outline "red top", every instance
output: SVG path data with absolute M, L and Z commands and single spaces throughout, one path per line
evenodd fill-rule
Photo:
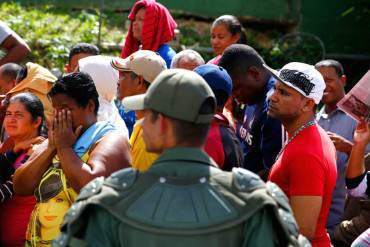
M 157 51 L 159 47 L 163 44 L 168 42 L 172 40 L 175 35 L 175 30 L 177 25 L 167 9 L 162 5 L 154 0 L 143 0 L 136 2 L 128 17 L 130 21 L 129 29 L 126 37 L 125 44 L 122 50 L 121 57 L 125 58 L 138 50 L 141 43 L 133 37 L 133 22 L 135 18 L 136 13 L 141 7 L 145 7 L 146 10 L 142 30 L 142 49 L 145 50 Z
M 234 130 L 230 125 L 228 120 L 221 112 L 217 112 L 214 116 L 214 118 L 211 123 L 209 132 L 205 144 L 204 149 L 207 154 L 213 159 L 222 170 L 231 171 L 233 167 L 241 167 L 243 164 L 243 154 L 240 143 L 236 135 Z
M 221 114 L 217 114 L 211 123 L 210 128 L 206 142 L 204 148 L 205 152 L 214 160 L 221 169 L 223 169 L 225 158 L 224 149 L 222 141 L 221 134 L 219 126 L 222 125 L 229 125 L 229 123 L 227 119 Z
M 269 178 L 269 180 L 279 185 L 288 197 L 295 196 L 322 196 L 322 205 L 318 220 L 316 227 L 316 234 L 312 242 L 313 247 L 325 247 L 330 246 L 330 240 L 325 227 L 331 203 L 332 194 L 336 181 L 336 151 L 333 144 L 323 129 L 317 125 L 313 125 L 303 130 L 294 138 L 292 142 L 287 145 L 278 159 L 272 167 Z
M 23 247 L 25 242 L 25 238 L 27 226 L 29 221 L 30 215 L 36 203 L 35 197 L 33 195 L 29 196 L 23 196 L 15 195 L 15 196 L 1 204 L 0 205 L 0 243 L 4 245 L 4 246 Z M 14 164 L 13 163 L 14 168 L 18 168 L 26 158 L 26 152 L 18 157 Z

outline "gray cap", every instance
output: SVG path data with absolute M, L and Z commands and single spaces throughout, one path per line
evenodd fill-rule
M 138 110 L 151 109 L 175 119 L 196 123 L 210 123 L 213 118 L 213 114 L 216 104 L 216 100 L 214 94 L 208 84 L 201 76 L 194 72 L 182 69 L 169 69 L 160 73 L 150 86 L 145 94 L 138 95 L 124 98 L 122 102 L 125 109 L 132 110 Z M 200 111 L 202 106 L 207 100 L 211 100 L 213 104 L 213 109 L 212 113 L 202 114 Z

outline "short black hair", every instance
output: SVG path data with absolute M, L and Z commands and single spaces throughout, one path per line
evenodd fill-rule
M 321 67 L 333 67 L 335 70 L 338 77 L 340 77 L 344 75 L 344 71 L 343 67 L 341 63 L 335 60 L 331 59 L 327 59 L 325 60 L 319 61 L 319 62 L 315 64 L 315 68 L 317 69 Z
M 1 66 L 1 73 L 2 77 L 5 77 L 10 80 L 15 80 L 22 69 L 23 68 L 22 66 L 15 63 L 7 63 Z
M 249 67 L 254 66 L 261 69 L 265 70 L 263 64 L 265 63 L 263 59 L 254 48 L 244 44 L 234 44 L 226 48 L 220 60 L 218 65 L 226 69 L 229 74 L 232 77 L 240 73 L 245 74 L 249 68 Z
M 85 53 L 93 55 L 99 55 L 100 53 L 100 51 L 98 47 L 94 45 L 87 43 L 79 43 L 72 47 L 71 51 L 70 49 L 69 58 L 69 62 L 71 62 L 72 57 L 77 54 L 81 53 Z
M 47 132 L 45 124 L 45 120 L 44 109 L 43 105 L 41 101 L 38 97 L 33 94 L 29 92 L 24 92 L 26 93 L 22 93 L 12 96 L 9 101 L 9 104 L 16 102 L 18 102 L 22 103 L 31 116 L 33 121 L 36 121 L 40 116 L 41 120 L 41 123 L 38 130 L 39 134 L 40 135 L 47 136 Z
M 223 90 L 219 90 L 217 89 L 213 90 L 212 88 L 213 93 L 215 94 L 217 105 L 217 107 L 222 107 L 222 108 L 224 107 L 226 103 L 229 98 L 229 96 L 227 92 Z
M 174 129 L 174 135 L 177 144 L 203 145 L 207 138 L 210 127 L 210 123 L 203 124 L 195 123 L 187 121 L 177 119 L 170 117 L 151 109 L 152 115 L 151 121 L 155 121 L 160 113 L 169 119 L 170 119 Z M 199 114 L 210 114 L 214 113 L 215 106 L 214 101 L 211 97 L 204 101 L 199 110 Z
M 96 115 L 99 108 L 99 102 L 98 100 L 99 96 L 92 78 L 87 73 L 81 72 L 76 72 L 74 73 L 68 74 L 56 80 L 53 86 L 50 90 L 48 94 L 49 97 L 52 97 L 58 94 L 64 94 L 71 98 L 75 100 L 78 105 L 82 107 L 88 106 L 89 100 L 93 100 L 95 107 L 94 111 Z
M 245 44 L 246 42 L 246 36 L 241 23 L 240 22 L 235 16 L 231 15 L 223 15 L 219 17 L 212 23 L 212 28 L 215 26 L 222 24 L 223 24 L 232 35 L 240 34 L 240 38 L 237 43 L 241 44 Z

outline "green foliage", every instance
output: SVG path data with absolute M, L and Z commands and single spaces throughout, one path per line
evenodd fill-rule
M 29 60 L 51 69 L 63 70 L 64 65 L 67 61 L 70 48 L 77 43 L 84 42 L 98 44 L 99 23 L 100 19 L 98 10 L 91 9 L 87 10 L 80 10 L 57 7 L 50 5 L 27 6 L 13 1 L 0 2 L 0 17 L 16 32 L 27 41 L 32 50 Z M 321 41 L 309 34 L 289 35 L 276 31 L 264 28 L 263 31 L 250 28 L 246 26 L 247 44 L 255 48 L 272 68 L 278 68 L 290 61 L 300 61 L 310 63 L 320 60 L 324 53 Z M 198 21 L 176 17 L 180 34 L 179 42 L 171 44 L 180 51 L 179 46 L 198 50 L 206 61 L 210 60 L 214 55 L 210 46 L 210 22 Z M 116 45 L 123 42 L 127 28 L 127 13 L 118 13 L 106 10 L 102 15 L 100 43 L 108 43 L 113 45 L 114 49 L 100 48 L 103 54 L 120 55 L 120 48 Z M 344 14 L 349 15 L 352 10 L 348 11 Z
M 99 16 L 97 11 L 74 10 L 58 8 L 51 6 L 26 7 L 14 2 L 4 2 L 0 4 L 0 15 L 6 23 L 28 43 L 32 50 L 29 60 L 40 64 L 48 68 L 56 68 L 61 70 L 68 59 L 69 49 L 75 44 L 81 42 L 85 42 L 97 44 L 99 27 Z M 107 16 L 106 13 L 103 17 L 103 24 L 101 40 L 118 43 L 123 38 L 123 26 L 114 26 L 118 23 L 117 16 L 112 21 L 106 22 Z M 122 24 L 124 18 L 122 15 Z

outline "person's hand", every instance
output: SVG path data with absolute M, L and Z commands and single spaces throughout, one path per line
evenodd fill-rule
M 55 119 L 54 117 L 53 126 L 53 130 L 54 144 L 57 149 L 67 148 L 72 147 L 72 146 L 76 141 L 80 135 L 82 130 L 82 126 L 77 127 L 75 131 L 73 131 L 72 126 L 72 119 L 71 112 L 68 110 L 63 109 L 63 110 L 57 112 Z
M 46 124 L 48 132 L 48 149 L 53 150 L 55 150 L 54 133 L 53 129 L 54 121 L 54 120 L 57 116 L 57 112 L 58 111 L 54 110 L 54 118 L 49 121 L 50 120 L 46 119 Z
M 349 155 L 352 149 L 353 143 L 341 136 L 331 132 L 327 132 L 327 133 L 334 145 L 337 151 L 343 152 L 348 154 Z
M 31 149 L 34 145 L 42 143 L 45 139 L 45 138 L 40 136 L 28 140 L 22 141 L 16 144 L 13 149 L 14 152 L 17 153 L 21 151 L 25 151 Z
M 367 145 L 370 141 L 370 132 L 369 123 L 368 123 L 365 121 L 361 121 L 358 125 L 355 131 L 354 136 L 354 141 L 356 144 L 360 144 Z

